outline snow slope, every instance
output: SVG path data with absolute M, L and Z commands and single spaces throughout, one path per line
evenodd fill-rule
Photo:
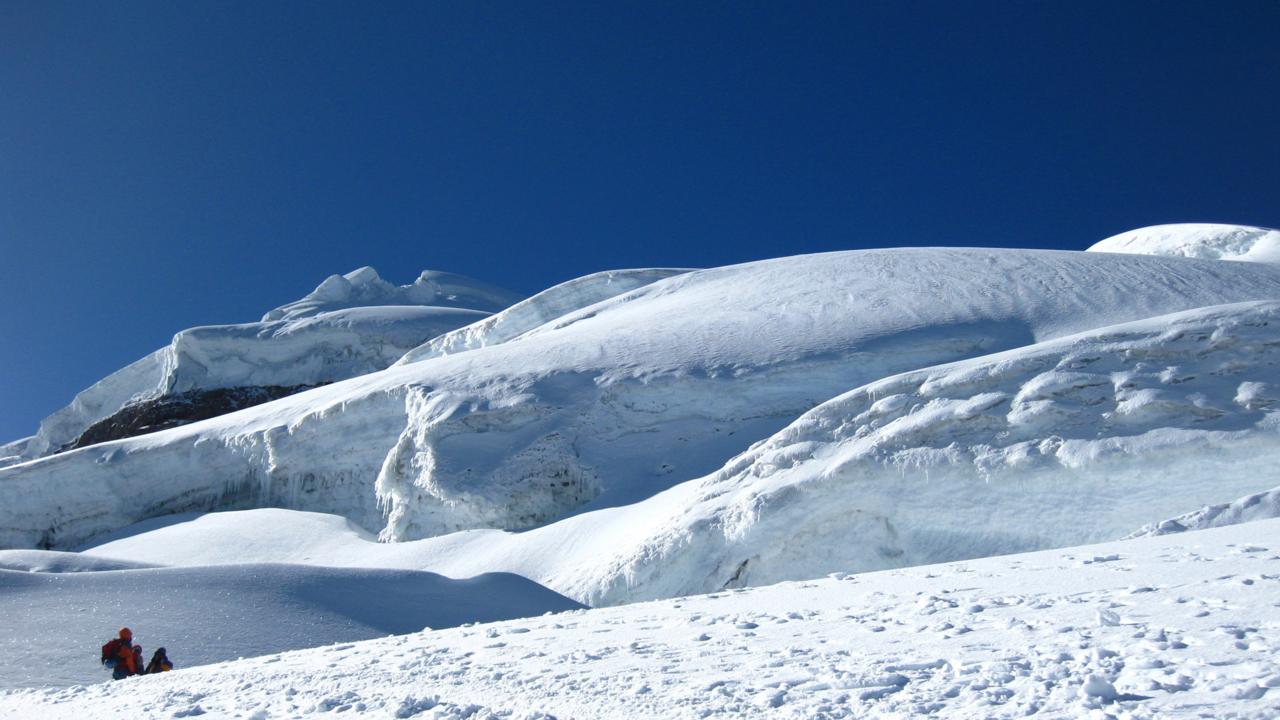
M 0 670 L 0 687 L 101 682 L 109 678 L 97 661 L 98 648 L 122 625 L 130 625 L 148 657 L 158 647 L 165 646 L 174 661 L 184 667 L 303 648 L 482 621 L 500 620 L 574 609 L 582 606 L 520 577 L 497 573 L 459 581 L 429 573 L 399 570 L 278 565 L 241 565 L 217 568 L 104 569 L 66 573 L 0 570 L 0 651 L 8 658 L 21 658 Z
M 72 452 L 0 471 L 0 547 L 71 547 L 138 520 L 178 512 L 270 506 L 338 513 L 392 540 L 426 537 L 469 528 L 530 528 L 582 511 L 637 502 L 677 483 L 714 471 L 752 442 L 769 436 L 812 407 L 842 392 L 888 375 L 1187 308 L 1280 297 L 1280 266 L 1069 252 L 974 249 L 894 249 L 801 256 L 693 272 L 668 278 L 558 318 L 507 342 L 397 367 L 192 425 Z
M 1187 223 L 1152 226 L 1129 231 L 1104 239 L 1087 249 L 1092 252 L 1126 253 L 1275 263 L 1280 261 L 1280 231 L 1266 228 L 1225 224 Z
M 981 720 L 1020 717 L 1273 718 L 1280 705 L 1280 519 L 1218 529 L 1084 547 L 826 579 L 431 632 L 306 650 L 113 683 L 0 694 L 0 714 L 51 718 L 230 717 L 291 718 L 341 712 L 343 717 L 490 718 L 774 718 L 939 717 Z
M 45 456 L 76 440 L 86 428 L 132 403 L 194 390 L 251 387 L 319 385 L 386 368 L 423 341 L 478 321 L 520 298 L 516 295 L 461 276 L 427 271 L 411 286 L 391 286 L 369 267 L 331 277 L 305 298 L 268 312 L 262 322 L 198 327 L 177 333 L 170 344 L 112 374 L 77 395 L 70 405 L 45 418 L 35 438 L 6 445 L 0 456 L 9 456 L 5 465 Z

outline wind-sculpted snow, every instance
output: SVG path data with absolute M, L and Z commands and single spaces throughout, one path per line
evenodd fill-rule
M 115 415 L 124 407 L 186 392 L 238 388 L 251 392 L 253 388 L 311 386 L 342 380 L 386 368 L 423 341 L 486 318 L 504 302 L 519 300 L 518 296 L 460 276 L 426 271 L 416 284 L 397 288 L 381 280 L 370 267 L 343 276 L 335 275 L 302 300 L 269 312 L 262 322 L 198 327 L 178 332 L 170 344 L 125 367 L 78 394 L 72 403 L 44 420 L 37 435 L 26 443 L 7 446 L 0 466 L 41 457 L 72 446 L 88 428 Z
M 501 288 L 468 277 L 440 271 L 423 271 L 413 284 L 397 286 L 382 279 L 374 268 L 366 266 L 344 275 L 332 275 L 305 297 L 267 312 L 262 318 L 262 322 L 281 320 L 296 320 L 342 309 L 375 306 L 422 306 L 462 308 L 491 313 L 499 311 L 521 300 L 521 296 Z
M 1280 518 L 1280 486 L 1269 490 L 1250 494 L 1228 503 L 1215 503 L 1170 519 L 1148 524 L 1129 537 L 1140 537 L 1169 534 L 1231 525 L 1268 519 Z
M 1092 252 L 1101 252 L 1173 256 L 1195 258 L 1280 263 L 1280 231 L 1266 228 L 1223 224 L 1198 224 L 1188 223 L 1153 226 L 1129 231 L 1104 239 L 1087 249 Z
M 486 319 L 435 338 L 404 355 L 397 364 L 405 364 L 505 342 L 566 314 L 671 276 L 686 273 L 688 269 L 651 268 L 647 269 L 606 271 L 581 277 L 547 289 Z
M 635 503 L 688 479 L 711 473 L 753 442 L 776 432 L 806 411 L 839 393 L 895 373 L 976 356 L 1107 325 L 1205 305 L 1280 297 L 1280 266 L 1068 252 L 969 249 L 897 249 L 800 256 L 672 276 L 558 318 L 507 342 L 400 366 L 182 428 L 92 447 L 0 471 L 0 547 L 70 547 L 138 520 L 176 512 L 274 506 L 341 514 L 393 541 L 424 537 L 471 528 L 528 529 L 575 513 Z
M 836 570 L 856 572 L 1000 554 L 1121 537 L 1138 525 L 1205 502 L 1273 486 L 1280 457 L 1280 302 L 1262 302 L 1207 308 L 1105 329 L 959 363 L 886 378 L 823 404 L 708 478 L 650 501 L 675 511 L 672 517 L 650 526 L 647 539 L 622 552 L 597 578 L 607 578 L 603 586 L 570 590 L 594 604 L 671 596 L 817 576 Z
M 546 720 L 551 717 L 631 720 L 933 718 L 984 720 L 1015 718 L 1222 718 L 1273 720 L 1280 691 L 1280 520 L 1252 525 L 860 575 L 838 574 L 802 582 L 389 637 L 187 669 L 181 660 L 190 646 L 167 643 L 179 671 L 96 685 L 0 692 L 0 715 L 50 719 L 175 717 L 258 718 L 332 717 Z M 95 663 L 79 646 L 61 658 L 63 666 Z M 135 623 L 145 647 L 161 636 Z M 29 641 L 24 638 L 10 657 L 29 657 Z M 299 619 L 286 612 L 275 635 Z

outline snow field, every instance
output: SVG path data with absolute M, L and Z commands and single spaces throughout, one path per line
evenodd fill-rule
M 824 579 L 488 624 L 304 650 L 113 683 L 0 693 L 0 711 L 54 718 L 191 716 L 289 718 L 341 711 L 346 716 L 446 718 L 708 718 L 713 717 L 822 718 L 887 717 L 1010 718 L 1035 713 L 1048 717 L 1214 718 L 1271 718 L 1280 706 L 1280 519 L 1199 532 L 857 575 L 834 574 Z

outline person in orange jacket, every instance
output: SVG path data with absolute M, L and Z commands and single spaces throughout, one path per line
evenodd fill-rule
M 139 674 L 140 664 L 135 658 L 132 645 L 132 633 L 129 628 L 124 627 L 119 630 L 118 637 L 110 641 L 102 647 L 102 661 L 104 665 L 112 670 L 112 678 L 118 680 L 134 675 Z

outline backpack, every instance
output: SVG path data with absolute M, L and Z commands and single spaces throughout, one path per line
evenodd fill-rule
M 113 669 L 116 665 L 118 661 L 119 650 L 122 646 L 122 639 L 116 638 L 103 645 L 101 649 L 102 654 L 101 657 L 102 664 L 109 669 Z

